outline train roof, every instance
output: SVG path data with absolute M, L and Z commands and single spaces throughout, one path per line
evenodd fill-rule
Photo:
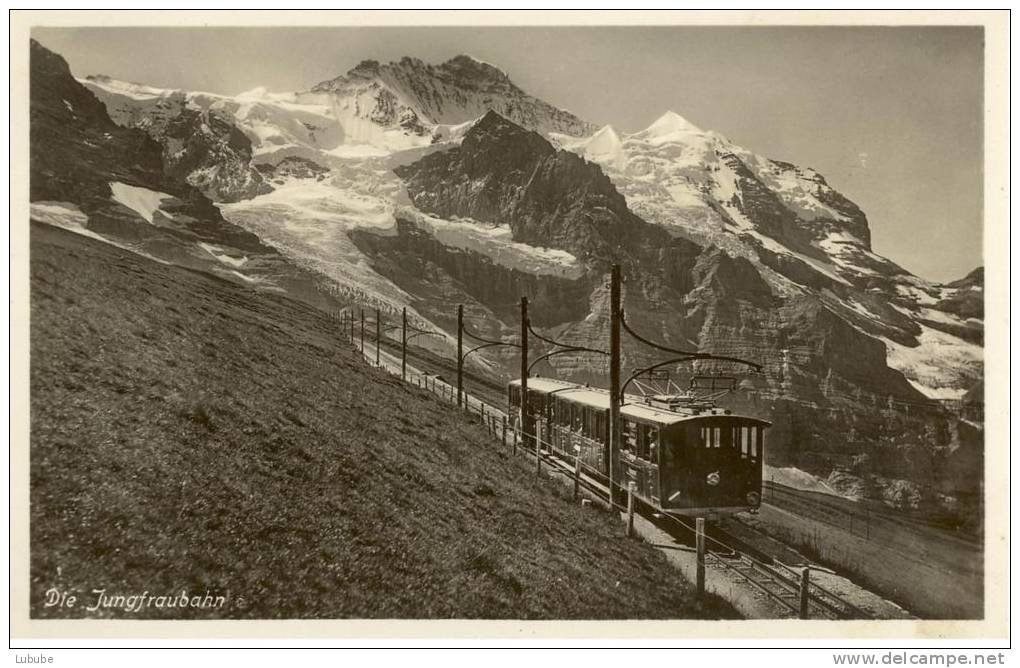
M 646 404 L 643 397 L 636 395 L 626 395 L 627 402 L 620 406 L 621 415 L 669 425 L 685 421 L 715 416 L 737 418 L 756 421 L 768 425 L 768 421 L 756 417 L 730 414 L 719 409 L 712 410 L 683 408 L 676 410 L 669 410 Z M 533 390 L 547 394 L 552 394 L 576 402 L 606 410 L 610 408 L 610 395 L 608 390 L 588 387 L 557 379 L 535 377 L 528 379 L 529 391 Z M 511 380 L 509 385 L 520 386 L 520 379 Z

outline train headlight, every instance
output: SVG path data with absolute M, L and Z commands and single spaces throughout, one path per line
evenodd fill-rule
M 761 503 L 761 496 L 759 492 L 755 491 L 747 492 L 746 498 L 748 505 L 752 508 L 758 508 Z
M 722 478 L 717 470 L 708 474 L 706 478 L 706 483 L 711 486 L 717 486 Z

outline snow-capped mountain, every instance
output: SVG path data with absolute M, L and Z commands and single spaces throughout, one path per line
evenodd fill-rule
M 827 476 L 824 462 L 871 451 L 874 443 L 915 442 L 921 432 L 916 412 L 941 415 L 940 439 L 960 444 L 957 423 L 941 414 L 936 399 L 961 399 L 982 382 L 983 281 L 979 272 L 946 286 L 925 281 L 873 252 L 866 214 L 813 170 L 760 156 L 669 111 L 644 130 L 628 133 L 591 124 L 522 91 L 500 69 L 466 55 L 435 66 L 408 57 L 388 65 L 366 60 L 344 75 L 298 92 L 271 93 L 261 88 L 235 96 L 159 89 L 96 76 L 80 80 L 103 104 L 116 125 L 143 130 L 161 144 L 163 166 L 216 200 L 225 219 L 366 304 L 393 312 L 410 305 L 416 318 L 450 332 L 455 303 L 464 303 L 475 328 L 500 337 L 516 334 L 516 297 L 530 294 L 534 321 L 565 340 L 602 347 L 607 319 L 606 269 L 614 261 L 625 266 L 627 321 L 665 343 L 756 359 L 766 366 L 755 390 L 740 399 L 773 416 L 776 465 L 791 463 Z M 600 361 L 569 356 L 553 360 L 553 373 L 600 383 Z M 625 363 L 636 367 L 656 354 L 628 344 Z
M 776 295 L 818 294 L 839 317 L 886 344 L 889 365 L 901 371 L 926 396 L 943 399 L 961 397 L 981 377 L 981 313 L 956 313 L 952 306 L 961 288 L 936 285 L 914 276 L 871 250 L 867 216 L 813 170 L 762 157 L 669 111 L 642 131 L 624 134 L 609 126 L 599 128 L 522 91 L 498 68 L 463 54 L 437 66 L 411 58 L 385 64 L 365 60 L 346 74 L 299 92 L 274 94 L 258 89 L 235 96 L 158 89 L 95 75 L 81 81 L 105 103 L 116 123 L 143 129 L 164 144 L 164 161 L 212 198 L 232 205 L 224 209 L 266 237 L 305 248 L 304 259 L 314 265 L 331 264 L 333 277 L 370 283 L 396 301 L 403 296 L 366 273 L 356 250 L 338 259 L 333 252 L 308 247 L 309 239 L 326 240 L 333 250 L 350 245 L 346 233 L 354 228 L 393 229 L 394 212 L 407 203 L 392 167 L 459 143 L 475 121 L 489 110 L 600 166 L 635 214 L 675 235 L 750 261 Z M 340 224 L 324 234 L 290 235 L 257 223 L 268 212 L 278 215 L 282 206 L 297 214 L 305 231 L 327 219 Z M 278 176 L 272 185 L 263 176 L 278 162 L 290 159 L 304 160 L 325 170 L 312 182 Z M 467 244 L 447 231 L 446 242 Z M 955 360 L 951 368 L 943 368 L 946 357 Z M 480 237 L 474 230 L 459 236 Z
M 327 104 L 344 127 L 350 142 L 379 142 L 378 127 L 385 132 L 401 129 L 407 135 L 422 137 L 431 142 L 444 139 L 444 129 L 475 120 L 491 110 L 521 125 L 544 133 L 555 132 L 576 136 L 588 134 L 594 128 L 583 120 L 526 93 L 515 85 L 506 73 L 493 65 L 467 55 L 460 55 L 437 66 L 407 56 L 399 61 L 382 65 L 376 61 L 365 60 L 345 75 L 316 85 L 307 93 L 299 95 L 300 100 Z
M 828 184 L 817 171 L 762 157 L 734 144 L 716 132 L 704 131 L 672 111 L 666 113 L 643 131 L 621 136 L 610 125 L 583 139 L 554 136 L 563 147 L 601 165 L 638 215 L 698 244 L 718 246 L 731 255 L 748 258 L 778 295 L 819 294 L 841 318 L 887 344 L 889 366 L 903 372 L 926 396 L 944 399 L 959 398 L 982 377 L 982 314 L 976 310 L 961 311 L 956 304 L 965 294 L 980 293 L 980 285 L 938 285 L 919 278 L 871 251 L 869 226 L 863 211 Z

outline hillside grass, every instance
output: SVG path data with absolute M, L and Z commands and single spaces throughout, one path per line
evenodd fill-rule
M 718 599 L 695 603 L 691 588 L 653 547 L 623 537 L 623 528 L 612 516 L 572 504 L 569 490 L 498 449 L 475 418 L 456 413 L 433 397 L 365 364 L 339 336 L 338 325 L 311 307 L 195 272 L 161 264 L 62 230 L 31 224 L 31 615 L 35 617 L 416 618 L 487 618 L 558 619 L 734 617 L 733 609 Z M 84 610 L 95 588 L 111 594 L 218 594 L 228 597 L 223 609 Z M 79 595 L 77 608 L 44 607 L 45 592 L 52 587 Z

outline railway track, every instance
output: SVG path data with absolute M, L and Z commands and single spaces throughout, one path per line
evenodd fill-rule
M 727 573 L 776 602 L 793 617 L 801 613 L 801 572 L 727 534 L 719 526 L 712 526 L 706 534 L 706 565 Z M 479 414 L 492 435 L 508 448 L 507 432 L 502 430 L 506 414 L 499 406 L 502 402 L 502 392 L 498 393 L 491 383 L 464 373 L 467 411 Z M 814 619 L 846 620 L 872 618 L 868 614 L 838 595 L 813 582 L 808 582 L 808 617 Z M 653 512 L 638 501 L 634 510 L 681 545 L 693 550 L 695 528 L 689 519 Z M 443 380 L 437 385 L 434 381 L 431 390 L 446 401 L 455 401 L 448 374 L 456 369 L 419 354 L 413 356 L 416 367 L 428 377 L 442 376 Z M 602 474 L 583 466 L 577 484 L 606 507 L 611 507 L 607 485 Z M 575 464 L 545 448 L 540 448 L 538 454 L 547 471 L 573 478 Z M 536 452 L 521 443 L 518 449 L 526 457 L 534 459 Z M 427 381 L 422 387 L 429 388 Z M 475 397 L 469 394 L 474 389 Z
M 801 591 L 801 572 L 757 551 L 738 540 L 728 536 L 723 529 L 713 526 L 707 533 L 706 564 L 729 573 L 777 603 L 792 615 L 800 615 Z M 868 614 L 837 594 L 812 581 L 808 583 L 808 617 L 814 619 L 843 620 L 872 618 Z M 687 519 L 652 512 L 638 503 L 636 511 L 680 544 L 692 549 L 696 529 Z M 589 470 L 581 473 L 580 486 L 608 506 L 608 490 L 598 473 Z M 542 459 L 563 474 L 573 476 L 573 464 L 547 451 L 543 451 Z M 534 457 L 534 451 L 524 450 L 527 456 Z

